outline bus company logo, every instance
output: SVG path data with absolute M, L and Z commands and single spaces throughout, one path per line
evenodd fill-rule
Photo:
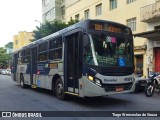
M 42 113 L 36 112 L 32 113 L 34 112 L 2 112 L 2 116 L 0 117 L 42 117 Z
M 2 112 L 2 117 L 11 117 L 11 112 Z
M 117 82 L 117 79 L 104 79 L 104 82 Z

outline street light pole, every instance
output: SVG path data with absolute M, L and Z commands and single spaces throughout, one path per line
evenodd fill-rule
M 34 21 L 39 23 L 40 25 L 40 29 L 42 25 L 42 23 L 40 21 L 36 20 L 34 20 Z

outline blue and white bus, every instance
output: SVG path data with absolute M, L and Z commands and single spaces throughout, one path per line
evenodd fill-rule
M 42 88 L 52 90 L 54 95 L 60 99 L 64 99 L 67 94 L 73 95 L 81 97 L 88 97 L 103 96 L 107 95 L 132 92 L 134 80 L 134 61 L 133 42 L 133 38 L 132 33 L 130 28 L 124 25 L 117 23 L 109 21 L 101 20 L 85 20 L 45 37 L 33 42 L 26 46 L 25 46 L 18 50 L 14 51 L 12 59 L 12 76 L 13 80 L 19 83 L 22 88 L 29 86 L 33 88 Z

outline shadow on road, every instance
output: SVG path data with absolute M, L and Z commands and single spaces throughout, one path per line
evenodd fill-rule
M 67 103 L 75 104 L 79 106 L 82 106 L 92 108 L 112 107 L 114 106 L 121 105 L 131 104 L 132 103 L 128 100 L 124 98 L 123 100 L 121 96 L 120 98 L 118 97 L 116 96 L 118 95 L 109 95 L 111 96 L 95 97 L 89 97 L 81 98 L 73 96 L 68 96 L 66 100 L 63 102 L 69 102 Z M 48 96 L 53 96 L 55 99 L 57 99 L 52 93 L 52 91 L 44 89 L 31 89 L 30 87 L 26 88 L 32 92 L 36 92 L 44 94 Z M 15 84 L 16 87 L 20 87 L 20 85 L 19 84 Z M 130 95 L 132 94 L 127 94 Z M 122 93 L 121 95 L 123 95 Z M 118 96 L 120 96 L 119 94 Z M 125 95 L 124 96 L 125 98 Z
M 107 105 L 109 107 L 114 106 L 125 104 L 130 104 L 130 101 L 129 101 L 122 99 L 115 98 L 113 95 L 113 97 L 111 96 L 95 97 L 92 97 L 88 98 L 90 97 L 85 98 L 81 98 L 70 96 L 67 101 L 69 101 L 73 103 L 78 104 L 85 106 L 97 108 L 97 107 L 100 108 L 105 107 L 105 109 Z

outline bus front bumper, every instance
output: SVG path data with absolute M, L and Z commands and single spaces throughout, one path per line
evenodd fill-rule
M 84 80 L 85 82 L 83 92 L 83 96 L 90 97 L 104 96 L 109 95 L 116 94 L 129 93 L 133 92 L 134 88 L 133 87 L 133 82 L 128 83 L 121 86 L 119 85 L 112 86 L 108 86 L 103 84 L 102 86 L 99 86 L 92 82 L 86 79 Z M 116 86 L 119 86 L 119 89 L 118 87 L 116 91 Z M 123 88 L 121 87 L 123 86 Z

